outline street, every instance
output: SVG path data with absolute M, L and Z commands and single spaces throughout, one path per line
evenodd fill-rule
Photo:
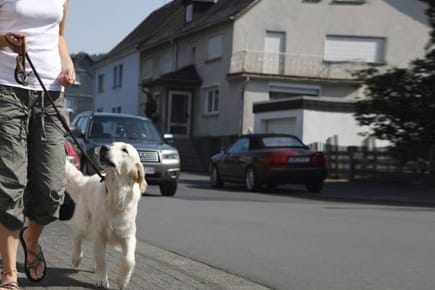
M 137 220 L 139 240 L 201 262 L 275 289 L 432 289 L 435 284 L 435 260 L 433 256 L 435 249 L 435 233 L 431 230 L 435 220 L 434 207 L 403 206 L 375 202 L 371 203 L 338 199 L 327 199 L 306 193 L 303 187 L 294 186 L 263 193 L 248 193 L 240 185 L 227 185 L 221 190 L 210 189 L 207 176 L 183 173 L 176 196 L 171 198 L 160 196 L 157 187 L 151 186 L 140 202 Z M 327 184 L 324 191 L 332 194 L 337 186 Z M 384 194 L 379 186 L 379 197 Z

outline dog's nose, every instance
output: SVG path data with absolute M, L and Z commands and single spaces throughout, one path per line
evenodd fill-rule
M 100 147 L 100 154 L 102 154 L 110 150 L 110 147 L 106 145 L 104 145 Z

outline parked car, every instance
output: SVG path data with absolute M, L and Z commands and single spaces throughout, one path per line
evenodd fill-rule
M 159 185 L 161 194 L 165 196 L 172 196 L 176 193 L 180 170 L 180 158 L 177 149 L 167 144 L 165 140 L 169 140 L 173 137 L 168 134 L 162 137 L 150 119 L 134 115 L 113 113 L 84 112 L 76 116 L 72 123 L 72 132 L 93 162 L 97 166 L 97 170 L 102 170 L 97 158 L 99 149 L 103 145 L 107 145 L 117 141 L 129 143 L 135 147 L 139 154 L 145 170 L 147 183 L 151 185 Z M 84 173 L 90 175 L 96 172 L 94 169 L 84 157 L 80 155 L 81 168 Z
M 210 163 L 210 182 L 213 187 L 222 187 L 225 182 L 232 182 L 245 183 L 246 187 L 249 191 L 254 191 L 259 189 L 264 185 L 270 188 L 280 184 L 304 184 L 309 192 L 320 192 L 326 175 L 325 159 L 323 153 L 310 150 L 302 141 L 295 136 L 284 134 L 251 134 L 249 135 L 243 135 L 221 152 L 213 156 Z

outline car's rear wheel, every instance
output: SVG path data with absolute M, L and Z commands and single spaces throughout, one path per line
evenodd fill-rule
M 220 176 L 216 165 L 213 165 L 211 169 L 210 178 L 210 184 L 211 186 L 216 188 L 220 188 L 223 186 L 223 182 Z
M 171 182 L 168 182 L 160 184 L 160 191 L 163 196 L 174 196 L 176 192 L 177 188 L 177 182 L 173 181 L 169 181 Z
M 260 185 L 257 178 L 254 168 L 250 167 L 246 170 L 245 181 L 245 185 L 248 191 L 256 191 L 259 189 Z
M 321 191 L 323 187 L 323 181 L 312 181 L 314 182 L 307 183 L 305 184 L 307 191 L 315 193 L 317 193 Z

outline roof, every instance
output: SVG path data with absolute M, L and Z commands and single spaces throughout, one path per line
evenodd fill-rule
M 260 0 L 219 0 L 208 9 L 200 14 L 196 14 L 192 22 L 186 24 L 184 16 L 184 0 L 174 0 L 158 9 L 153 12 L 144 20 L 102 59 L 106 59 L 127 49 L 136 48 L 150 48 L 158 45 L 162 43 L 206 28 L 215 25 L 232 20 L 237 17 L 251 5 Z
M 158 79 L 141 82 L 143 86 L 150 87 L 155 86 L 161 84 L 167 84 L 167 83 L 179 85 L 189 85 L 196 86 L 201 84 L 202 80 L 196 70 L 195 65 L 190 65 L 173 72 L 168 73 L 161 76 Z

